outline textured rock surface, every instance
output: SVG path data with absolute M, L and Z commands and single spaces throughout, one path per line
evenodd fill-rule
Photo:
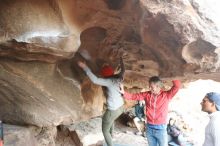
M 34 137 L 34 132 L 33 128 L 24 127 L 11 125 L 4 125 L 4 145 L 7 146 L 20 146 L 18 145 L 27 146 L 36 146 L 37 142 L 35 138 Z
M 81 70 L 76 65 L 76 60 L 84 58 L 95 74 L 98 74 L 101 66 L 105 63 L 109 63 L 117 68 L 120 56 L 123 56 L 126 69 L 124 84 L 129 90 L 139 90 L 147 87 L 147 79 L 153 75 L 159 75 L 165 80 L 169 80 L 172 78 L 180 78 L 183 82 L 187 82 L 197 79 L 213 79 L 220 82 L 219 73 L 219 60 L 220 34 L 219 15 L 218 8 L 220 5 L 218 0 L 205 1 L 193 0 L 186 0 L 180 1 L 168 0 L 164 1 L 160 0 L 106 0 L 102 1 L 98 0 L 71 0 L 63 1 L 59 0 L 55 1 L 51 0 L 31 0 L 27 1 L 23 0 L 0 0 L 0 7 L 0 109 L 0 118 L 6 122 L 17 124 L 27 124 L 41 126 L 68 124 L 87 119 L 102 114 L 103 104 L 105 101 L 101 87 L 92 84 Z
M 39 128 L 32 126 L 18 126 L 5 124 L 4 127 L 4 145 L 7 146 L 52 146 L 59 146 L 63 145 L 68 146 L 76 146 L 74 141 L 73 140 L 69 131 L 62 131 L 60 128 L 59 130 L 54 127 L 43 128 Z

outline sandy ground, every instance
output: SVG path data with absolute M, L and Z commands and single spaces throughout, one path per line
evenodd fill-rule
M 134 134 L 138 131 L 137 130 L 136 128 L 131 128 L 127 126 L 123 125 L 119 123 L 116 123 L 114 134 L 113 141 L 116 146 L 148 146 L 147 141 L 145 137 Z M 105 142 L 102 141 L 102 143 L 99 143 L 101 144 L 96 146 L 103 146 L 101 145 Z M 103 145 L 105 146 L 105 144 Z
M 130 146 L 147 146 L 147 141 L 145 137 L 138 135 L 134 134 L 138 131 L 137 130 L 136 128 L 132 128 L 122 125 L 119 124 L 117 125 L 116 126 L 114 137 L 114 141 L 115 143 L 124 144 Z
M 71 130 L 72 129 L 76 130 L 77 133 L 80 139 L 84 146 L 101 146 L 105 145 L 105 143 L 101 128 L 101 117 L 97 117 L 88 121 L 82 122 L 77 125 L 68 128 Z M 120 146 L 147 146 L 147 142 L 145 138 L 142 136 L 136 135 L 137 130 L 136 128 L 132 128 L 127 126 L 123 123 L 118 120 L 115 123 L 115 129 L 113 135 L 113 140 L 114 144 L 120 144 Z

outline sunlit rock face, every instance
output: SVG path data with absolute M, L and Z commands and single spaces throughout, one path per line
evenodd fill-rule
M 85 75 L 82 70 L 78 67 L 76 62 L 80 59 L 85 60 L 94 73 L 99 76 L 99 70 L 103 64 L 108 63 L 117 68 L 119 61 L 119 57 L 122 56 L 124 60 L 126 70 L 124 83 L 127 89 L 134 91 L 144 88 L 146 89 L 148 85 L 147 81 L 150 76 L 157 75 L 161 76 L 165 80 L 169 80 L 173 78 L 179 78 L 183 81 L 188 81 L 200 78 L 205 79 L 213 79 L 220 82 L 219 75 L 220 19 L 218 14 L 220 3 L 218 0 L 206 0 L 202 1 L 196 0 L 186 0 L 180 1 L 168 0 L 164 1 L 160 0 L 69 0 L 63 1 L 59 0 L 55 1 L 51 0 L 10 0 L 0 0 L 0 7 L 0 109 L 0 118 L 7 122 L 18 124 L 28 124 L 42 126 L 68 124 L 88 119 L 102 114 L 105 98 L 101 87 L 93 84 Z

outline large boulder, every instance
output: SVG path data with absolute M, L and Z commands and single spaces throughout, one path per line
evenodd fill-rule
M 63 1 L 41 0 L 0 0 L 0 7 L 0 109 L 0 117 L 3 121 L 15 124 L 24 124 L 42 126 L 47 126 L 73 123 L 95 117 L 102 114 L 105 99 L 101 87 L 93 84 L 85 75 L 81 69 L 77 66 L 77 62 L 80 58 L 87 62 L 92 71 L 98 76 L 100 68 L 103 64 L 109 63 L 117 70 L 120 55 L 124 60 L 126 70 L 124 84 L 128 90 L 133 91 L 148 90 L 148 78 L 153 75 L 159 75 L 165 80 L 169 80 L 173 78 L 179 78 L 184 82 L 188 82 L 199 78 L 219 81 L 219 52 L 220 29 L 218 8 L 220 5 L 218 0 L 207 1 L 189 0 L 180 1 L 168 0 L 164 1 L 160 0 L 116 0 L 112 1 L 108 0 L 71 0 Z

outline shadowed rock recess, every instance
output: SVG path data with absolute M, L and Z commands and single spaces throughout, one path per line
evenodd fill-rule
M 70 137 L 76 137 L 55 127 L 62 125 L 70 125 L 85 121 L 101 115 L 104 109 L 105 97 L 100 86 L 94 85 L 76 64 L 78 60 L 85 60 L 94 73 L 98 75 L 101 66 L 106 63 L 110 64 L 116 69 L 118 66 L 120 56 L 123 57 L 126 69 L 124 83 L 127 90 L 133 91 L 140 90 L 147 87 L 147 81 L 150 76 L 154 75 L 158 75 L 166 81 L 174 78 L 178 78 L 183 82 L 187 82 L 199 79 L 211 79 L 220 82 L 220 58 L 220 10 L 219 12 L 220 2 L 217 0 L 187 0 L 181 1 L 165 0 L 55 0 L 0 0 L 0 118 L 4 123 L 28 127 L 33 126 L 29 133 L 37 133 L 36 141 L 33 145 L 57 145 L 61 143 L 62 139 L 57 139 L 52 136 L 60 131 Z M 40 134 L 44 135 L 45 131 L 49 131 L 48 144 L 41 138 Z M 30 145 L 30 140 L 28 140 L 26 145 Z M 26 131 L 23 135 L 27 135 Z

